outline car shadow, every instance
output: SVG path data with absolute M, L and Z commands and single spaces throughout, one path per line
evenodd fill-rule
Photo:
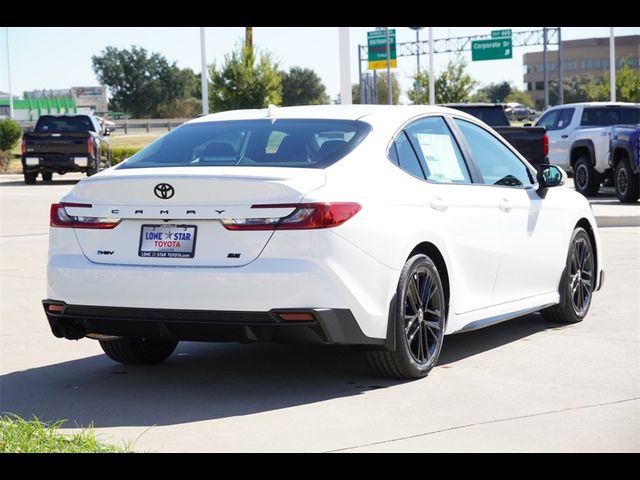
M 264 412 L 360 394 L 370 390 L 400 385 L 403 381 L 380 378 L 370 371 L 361 351 L 344 347 L 262 344 L 241 345 L 182 342 L 172 356 L 163 364 L 154 366 L 126 366 L 114 363 L 103 354 L 11 373 L 0 376 L 0 412 L 10 412 L 25 418 L 36 416 L 42 421 L 67 420 L 63 427 L 70 428 L 92 424 L 96 427 L 171 425 Z M 439 365 L 447 365 L 539 332 L 549 327 L 538 315 L 529 315 L 486 330 L 447 337 Z
M 483 329 L 446 336 L 444 342 L 438 365 L 448 365 L 477 354 L 482 353 L 525 338 L 545 330 L 562 328 L 562 324 L 555 324 L 545 321 L 538 312 L 520 317 Z

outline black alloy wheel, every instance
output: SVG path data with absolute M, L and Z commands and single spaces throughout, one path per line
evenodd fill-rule
M 571 294 L 571 301 L 574 312 L 580 317 L 584 317 L 589 308 L 593 291 L 594 279 L 594 264 L 589 239 L 582 236 L 575 239 L 571 260 L 569 274 L 569 286 Z
M 595 254 L 589 235 L 581 226 L 574 230 L 570 244 L 565 267 L 562 276 L 559 289 L 560 297 L 560 303 L 542 310 L 541 314 L 548 321 L 559 323 L 576 323 L 582 321 L 588 313 L 596 283 L 596 267 Z
M 395 337 L 395 348 L 367 351 L 367 358 L 372 368 L 380 374 L 388 377 L 404 379 L 412 379 L 425 377 L 437 363 L 443 343 L 447 311 L 441 275 L 433 261 L 427 255 L 419 254 L 410 258 L 406 263 L 401 273 L 396 293 L 396 299 L 389 321 L 393 323 Z

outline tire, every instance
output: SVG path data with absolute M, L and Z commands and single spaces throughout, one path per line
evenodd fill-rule
M 635 174 L 632 172 L 628 158 L 625 157 L 620 160 L 616 166 L 614 174 L 615 191 L 620 202 L 625 203 L 635 203 L 640 196 L 640 174 Z
M 87 167 L 86 173 L 88 177 L 94 175 L 100 171 L 100 151 L 96 149 L 96 153 L 93 166 Z
M 24 183 L 28 185 L 32 185 L 36 183 L 37 175 L 38 177 L 38 172 L 24 172 Z
M 52 178 L 53 172 L 42 172 L 42 177 L 43 181 L 47 182 L 51 182 L 52 180 Z
M 573 168 L 574 176 L 574 184 L 577 191 L 585 196 L 593 196 L 598 192 L 600 185 L 600 176 L 595 170 L 588 156 L 584 155 L 579 157 Z
M 165 340 L 152 340 L 136 338 L 122 338 L 117 340 L 99 341 L 99 342 L 105 354 L 114 361 L 124 364 L 131 365 L 147 365 L 160 363 L 169 357 L 175 349 L 178 343 L 177 341 Z
M 395 332 L 396 344 L 394 350 L 373 350 L 366 352 L 368 362 L 377 373 L 387 377 L 402 379 L 415 379 L 425 377 L 437 363 L 442 346 L 446 319 L 446 307 L 443 287 L 438 269 L 430 258 L 425 255 L 420 254 L 412 257 L 406 262 L 401 274 L 397 289 L 395 307 L 390 316 Z
M 542 317 L 551 322 L 560 323 L 577 323 L 583 320 L 587 314 L 589 309 L 595 284 L 596 276 L 593 248 L 591 241 L 586 231 L 579 227 L 574 230 L 569 247 L 566 263 L 560 283 L 560 303 L 541 311 Z
M 96 160 L 92 166 L 88 167 L 87 166 L 86 174 L 88 177 L 96 174 L 97 173 L 98 173 L 99 166 L 98 164 L 98 160 Z

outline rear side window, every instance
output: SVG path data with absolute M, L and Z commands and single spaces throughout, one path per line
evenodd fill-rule
M 618 124 L 636 124 L 640 123 L 640 107 L 592 107 L 584 109 L 581 121 L 581 126 L 608 126 Z
M 96 131 L 94 124 L 88 116 L 50 116 L 46 115 L 39 118 L 34 130 L 36 132 L 46 133 L 47 132 L 73 132 Z
M 574 108 L 565 108 L 567 109 L 562 109 L 558 119 L 557 126 L 556 128 L 559 130 L 565 129 L 569 124 L 570 126 L 575 110 Z
M 393 153 L 391 154 L 392 160 L 397 161 L 401 169 L 414 176 L 421 179 L 425 179 L 425 174 L 421 165 L 421 163 L 404 131 L 403 130 L 395 139 L 392 146 Z
M 341 159 L 350 152 L 364 139 L 372 128 L 364 122 L 345 120 L 284 119 L 280 120 L 261 119 L 257 120 L 211 122 L 184 125 L 165 135 L 124 162 L 117 168 L 133 168 L 187 166 L 268 166 L 310 168 L 325 168 Z
M 456 107 L 451 107 L 471 115 L 491 126 L 510 126 L 510 124 L 503 109 L 499 106 L 495 107 L 474 107 L 454 106 Z

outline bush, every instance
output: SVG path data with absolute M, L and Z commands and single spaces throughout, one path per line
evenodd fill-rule
M 121 147 L 112 147 L 112 165 L 115 165 L 123 161 L 136 153 L 141 150 L 141 148 Z
M 9 118 L 4 120 L 0 120 L 0 171 L 6 171 L 11 150 L 22 135 L 22 131 L 18 123 Z
M 7 119 L 3 120 L 0 120 L 0 151 L 8 151 L 12 149 L 20 137 L 22 133 L 22 131 L 18 123 L 11 119 Z

